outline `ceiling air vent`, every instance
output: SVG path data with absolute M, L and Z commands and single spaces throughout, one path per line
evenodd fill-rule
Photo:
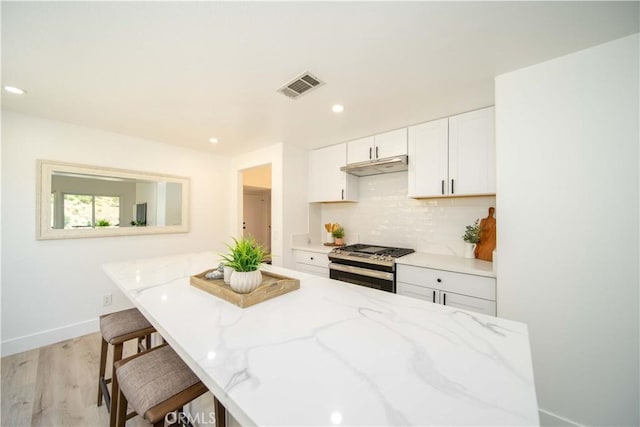
M 290 98 L 295 99 L 303 94 L 307 93 L 316 88 L 324 84 L 324 83 L 314 76 L 308 72 L 305 72 L 280 88 L 278 91 L 283 94 Z

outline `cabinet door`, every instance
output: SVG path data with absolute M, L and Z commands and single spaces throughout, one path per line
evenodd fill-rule
M 374 159 L 375 154 L 374 151 L 374 136 L 369 137 L 363 138 L 347 142 L 347 163 L 349 164 L 363 162 L 368 161 Z
M 345 166 L 346 162 L 346 143 L 342 143 L 309 152 L 308 179 L 308 202 L 317 202 L 356 201 L 358 194 L 357 182 L 354 177 L 348 178 L 345 172 L 340 171 L 340 167 Z
M 306 264 L 324 268 L 328 268 L 329 262 L 328 255 L 324 253 L 312 252 L 311 251 L 293 250 L 296 263 Z
M 484 109 L 449 117 L 449 191 L 451 195 L 495 194 L 496 190 L 495 165 L 495 130 L 494 107 Z
M 397 280 L 405 283 L 429 287 L 442 290 L 448 292 L 476 297 L 483 299 L 495 301 L 496 297 L 496 279 L 491 277 L 487 277 L 441 270 L 407 265 L 397 265 Z
M 438 303 L 440 291 L 428 287 L 418 286 L 406 283 L 400 282 L 396 282 L 396 293 L 402 295 L 428 301 L 434 303 Z
M 441 291 L 440 299 L 440 303 L 444 305 L 485 314 L 495 316 L 496 314 L 496 302 L 449 292 Z
M 438 120 L 414 126 L 408 128 L 408 153 L 409 157 L 408 176 L 408 197 L 435 197 L 448 194 L 448 118 Z
M 402 155 L 407 155 L 407 128 L 404 128 L 377 135 L 374 138 L 375 146 L 373 152 L 374 158 L 378 159 Z

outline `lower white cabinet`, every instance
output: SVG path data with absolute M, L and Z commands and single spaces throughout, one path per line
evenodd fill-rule
M 329 278 L 329 270 L 328 266 L 329 262 L 328 255 L 324 253 L 300 250 L 294 250 L 295 270 L 323 277 Z
M 496 278 L 480 276 L 398 264 L 396 276 L 397 280 L 396 287 L 397 293 L 435 303 L 496 316 Z

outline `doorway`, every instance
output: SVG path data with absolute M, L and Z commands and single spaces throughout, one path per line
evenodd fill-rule
M 243 215 L 243 237 L 253 237 L 269 254 L 271 251 L 271 164 L 244 170 L 242 172 L 243 194 L 243 205 L 242 209 Z

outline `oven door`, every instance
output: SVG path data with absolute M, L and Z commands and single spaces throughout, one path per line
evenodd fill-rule
M 395 288 L 394 273 L 369 269 L 365 268 L 332 262 L 329 264 L 330 274 L 330 278 L 354 284 L 390 292 L 395 293 Z

